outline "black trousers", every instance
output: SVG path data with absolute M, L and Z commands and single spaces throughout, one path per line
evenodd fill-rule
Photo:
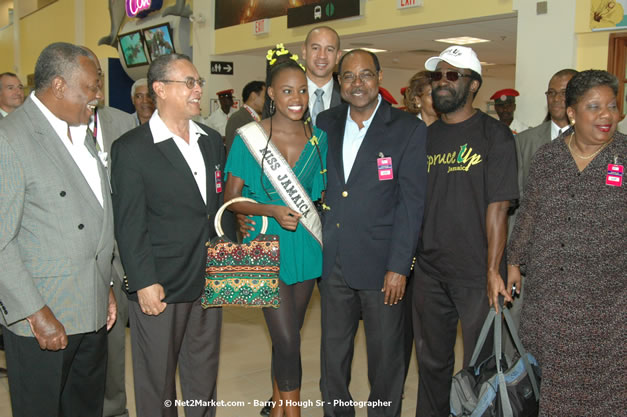
M 447 417 L 450 411 L 449 398 L 454 366 L 454 346 L 456 341 L 458 321 L 461 321 L 464 352 L 464 368 L 468 364 L 481 329 L 487 315 L 489 307 L 485 289 L 463 287 L 445 283 L 428 276 L 417 267 L 414 276 L 413 300 L 414 314 L 414 333 L 419 369 L 419 379 L 418 400 L 416 417 Z M 479 359 L 486 358 L 492 350 L 492 335 L 490 334 Z
M 351 405 L 352 397 L 349 391 L 355 337 L 361 317 L 363 321 L 366 338 L 368 360 L 368 377 L 371 389 L 368 401 L 383 405 L 367 408 L 368 417 L 400 417 L 402 402 L 402 393 L 405 376 L 404 338 L 405 334 L 405 313 L 404 300 L 395 305 L 384 305 L 384 294 L 380 289 L 370 290 L 358 290 L 348 287 L 342 276 L 341 266 L 336 262 L 333 272 L 327 279 L 321 281 L 322 335 L 321 369 L 322 381 L 321 386 L 325 417 L 355 417 L 355 407 Z
M 150 316 L 143 314 L 138 302 L 129 300 L 129 312 L 136 409 L 138 417 L 177 417 L 175 375 L 178 364 L 183 400 L 216 400 L 222 314 L 222 308 L 211 308 L 204 310 L 198 298 L 195 302 L 168 304 L 165 310 L 158 316 Z M 191 405 L 185 407 L 185 416 L 190 417 L 214 417 L 216 412 L 216 406 L 199 406 Z
M 107 332 L 105 326 L 98 331 L 68 336 L 68 344 L 65 349 L 57 351 L 41 350 L 35 338 L 18 336 L 8 330 L 4 329 L 5 349 L 9 380 L 9 387 L 12 405 L 13 417 L 102 417 L 103 408 L 107 354 Z

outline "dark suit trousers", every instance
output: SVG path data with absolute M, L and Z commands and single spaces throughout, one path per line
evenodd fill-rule
M 450 411 L 449 399 L 455 359 L 454 354 L 454 346 L 456 341 L 458 321 L 461 321 L 464 352 L 464 368 L 468 364 L 489 309 L 488 301 L 485 289 L 463 287 L 444 283 L 428 276 L 416 266 L 414 277 L 413 299 L 414 313 L 414 332 L 419 370 L 419 378 L 418 401 L 416 413 L 416 417 L 447 417 Z M 478 362 L 489 355 L 492 350 L 492 336 L 490 333 Z
M 368 358 L 368 377 L 371 389 L 368 401 L 390 402 L 388 406 L 368 407 L 368 417 L 400 417 L 402 392 L 405 375 L 405 359 L 404 350 L 405 310 L 403 301 L 391 306 L 383 304 L 384 294 L 379 290 L 356 290 L 348 287 L 343 278 L 340 264 L 336 261 L 334 269 L 330 276 L 320 282 L 322 315 L 322 334 L 321 373 L 323 380 L 321 384 L 325 417 L 355 417 L 354 406 L 339 401 L 348 402 L 352 400 L 349 388 L 354 347 L 354 340 L 361 316 L 364 324 Z
M 222 312 L 220 308 L 203 309 L 198 298 L 195 302 L 168 304 L 165 310 L 158 316 L 149 316 L 142 313 L 138 302 L 129 300 L 129 309 L 136 408 L 138 417 L 177 417 L 175 378 L 176 367 L 178 363 L 183 400 L 199 400 L 208 401 L 216 399 L 216 388 L 219 358 Z M 216 412 L 216 407 L 189 406 L 185 408 L 185 416 L 190 417 L 214 417 Z M 164 405 L 165 400 L 172 401 L 169 407 Z
M 108 337 L 108 356 L 103 413 L 103 417 L 128 417 L 129 415 L 126 406 L 127 402 L 125 380 L 125 354 L 126 332 L 128 317 L 128 302 L 127 297 L 122 288 L 122 283 L 115 273 L 113 279 L 113 289 L 117 304 L 117 318 L 116 322 L 109 332 Z
M 97 332 L 69 335 L 66 349 L 55 351 L 41 350 L 35 338 L 18 336 L 8 330 L 4 330 L 5 346 L 13 417 L 102 417 L 107 353 L 107 332 L 105 326 Z

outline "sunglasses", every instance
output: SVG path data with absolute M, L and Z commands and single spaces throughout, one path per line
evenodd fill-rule
M 431 75 L 431 80 L 434 82 L 440 81 L 443 77 L 445 75 L 447 80 L 453 82 L 457 81 L 460 77 L 472 77 L 472 75 L 468 74 L 463 74 L 457 71 L 448 70 L 444 72 L 440 71 L 437 71 L 431 72 L 430 77 Z

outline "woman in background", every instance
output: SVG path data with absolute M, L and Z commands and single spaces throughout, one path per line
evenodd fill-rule
M 428 127 L 430 125 L 440 117 L 434 109 L 432 103 L 431 90 L 432 92 L 430 73 L 429 71 L 420 71 L 413 76 L 409 81 L 409 85 L 405 91 L 405 98 L 404 96 L 405 105 L 409 111 L 425 122 Z

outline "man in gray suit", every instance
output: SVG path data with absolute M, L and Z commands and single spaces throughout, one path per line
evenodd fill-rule
M 547 91 L 545 93 L 547 101 L 548 113 L 547 117 L 543 123 L 533 128 L 525 130 L 517 135 L 516 140 L 518 159 L 518 177 L 520 194 L 522 198 L 526 184 L 532 157 L 539 148 L 543 145 L 550 142 L 556 138 L 568 128 L 569 122 L 566 114 L 565 95 L 566 87 L 571 78 L 578 72 L 572 69 L 563 69 L 554 74 L 549 83 Z M 510 222 L 510 228 L 513 227 L 513 222 Z
M 252 81 L 244 86 L 242 93 L 242 98 L 244 102 L 243 106 L 231 116 L 227 122 L 225 132 L 225 143 L 227 155 L 233 143 L 234 138 L 237 133 L 237 129 L 253 121 L 260 121 L 265 101 L 265 96 L 266 86 L 264 81 Z
M 338 82 L 334 79 L 333 74 L 335 67 L 339 61 L 342 53 L 340 49 L 340 38 L 336 31 L 330 27 L 326 26 L 320 26 L 311 30 L 308 34 L 302 47 L 302 56 L 305 61 L 309 96 L 309 109 L 312 121 L 315 125 L 317 116 L 320 112 L 341 104 L 342 100 Z
M 54 43 L 43 49 L 35 68 L 35 93 L 0 126 L 0 187 L 0 322 L 5 328 L 5 343 L 13 417 L 52 416 L 101 416 L 104 394 L 108 330 L 116 320 L 116 301 L 110 285 L 113 244 L 113 222 L 109 183 L 87 126 L 102 93 L 96 66 L 82 48 L 66 43 Z
M 112 266 L 111 283 L 117 303 L 117 321 L 109 331 L 108 336 L 108 345 L 107 366 L 103 417 L 128 417 L 125 380 L 125 350 L 126 328 L 128 320 L 128 303 L 126 295 L 122 288 L 122 281 L 125 275 L 116 246 Z M 132 115 L 117 109 L 99 103 L 90 121 L 89 126 L 94 135 L 96 145 L 100 159 L 110 175 L 109 157 L 112 144 L 116 139 L 136 126 L 135 119 Z M 98 58 L 89 48 L 83 46 L 95 64 L 102 84 L 104 75 Z

